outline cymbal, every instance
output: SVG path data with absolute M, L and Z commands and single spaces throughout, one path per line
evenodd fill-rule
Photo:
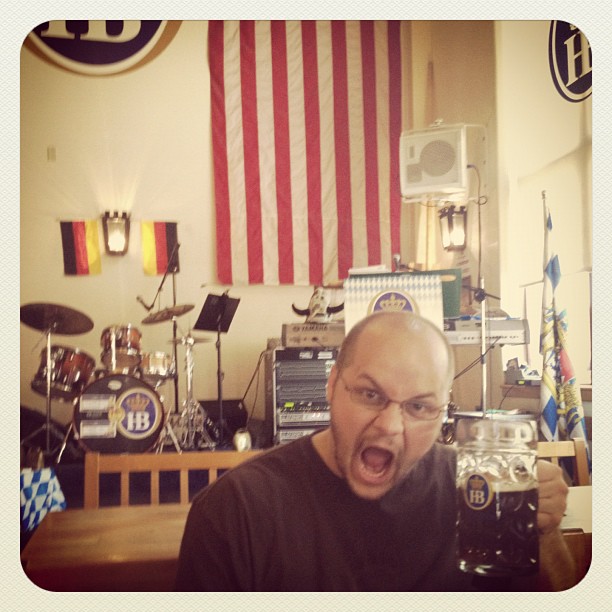
M 186 304 L 184 305 L 178 305 L 161 310 L 155 313 L 150 314 L 142 320 L 142 324 L 148 324 L 164 322 L 169 320 L 176 316 L 180 316 L 188 312 L 194 308 L 194 304 Z
M 196 338 L 189 336 L 180 338 L 168 340 L 168 344 L 190 344 L 207 343 L 212 342 L 212 339 L 206 338 Z
M 93 321 L 85 314 L 76 310 L 62 305 L 50 303 L 30 303 L 20 307 L 20 320 L 25 324 L 37 330 L 63 335 L 73 335 L 85 333 L 91 330 L 94 325 Z

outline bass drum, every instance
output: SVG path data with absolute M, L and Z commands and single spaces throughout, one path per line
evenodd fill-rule
M 74 430 L 81 446 L 90 451 L 104 453 L 146 452 L 152 450 L 159 441 L 165 420 L 163 406 L 159 396 L 153 388 L 142 380 L 124 374 L 112 374 L 98 379 L 87 386 L 75 404 L 73 419 Z

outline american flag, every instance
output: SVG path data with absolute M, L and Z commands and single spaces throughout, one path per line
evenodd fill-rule
M 542 302 L 542 319 L 540 339 L 540 351 L 543 357 L 543 369 L 540 393 L 541 414 L 540 419 L 540 429 L 545 439 L 551 441 L 580 438 L 586 441 L 587 437 L 580 391 L 566 347 L 567 315 L 566 310 L 560 310 L 557 303 L 555 292 L 561 280 L 561 271 L 558 257 L 551 248 L 552 228 L 552 219 L 543 194 L 544 220 L 545 225 L 543 295 Z M 587 443 L 587 453 L 590 454 Z
M 316 285 L 347 278 L 349 268 L 391 263 L 393 254 L 400 252 L 399 138 L 410 121 L 408 104 L 410 83 L 408 73 L 410 30 L 402 21 L 210 21 L 208 44 L 211 84 L 212 134 L 215 192 L 218 280 L 223 284 Z

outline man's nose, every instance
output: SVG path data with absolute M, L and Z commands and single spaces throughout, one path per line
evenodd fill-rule
M 389 435 L 394 435 L 403 433 L 405 424 L 404 421 L 403 412 L 399 403 L 391 400 L 390 399 L 386 407 L 378 413 L 374 423 L 377 427 Z

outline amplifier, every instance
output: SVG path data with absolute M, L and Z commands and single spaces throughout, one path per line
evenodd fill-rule
M 309 435 L 317 430 L 315 427 L 310 429 L 284 429 L 279 430 L 276 441 L 277 444 L 284 444 L 295 440 L 301 437 Z
M 270 380 L 268 386 L 267 401 L 271 404 L 268 412 L 272 413 L 273 423 L 273 439 L 276 444 L 287 442 L 299 435 L 305 435 L 327 426 L 330 419 L 326 395 L 326 387 L 328 376 L 337 356 L 337 348 L 308 348 L 286 347 L 271 350 L 270 371 Z
M 327 323 L 312 323 L 290 324 L 283 324 L 281 338 L 283 347 L 339 347 L 344 339 L 345 333 L 345 327 L 343 322 L 331 322 Z
M 328 408 L 320 409 L 309 409 L 302 407 L 295 409 L 290 406 L 277 407 L 277 427 L 284 427 L 303 426 L 307 424 L 320 425 L 326 425 L 330 419 Z
M 222 399 L 222 403 L 223 419 L 228 430 L 232 436 L 238 429 L 246 427 L 248 419 L 248 414 L 242 401 L 238 399 Z M 206 413 L 216 424 L 220 418 L 219 404 L 218 400 L 199 400 L 199 402 Z
M 529 343 L 529 330 L 528 321 L 524 319 L 486 319 L 486 339 L 489 344 L 494 343 L 500 345 L 508 344 L 519 345 Z M 455 319 L 444 319 L 444 332 L 450 343 L 454 345 L 468 345 L 481 343 L 482 331 L 481 321 L 474 319 L 467 320 Z

